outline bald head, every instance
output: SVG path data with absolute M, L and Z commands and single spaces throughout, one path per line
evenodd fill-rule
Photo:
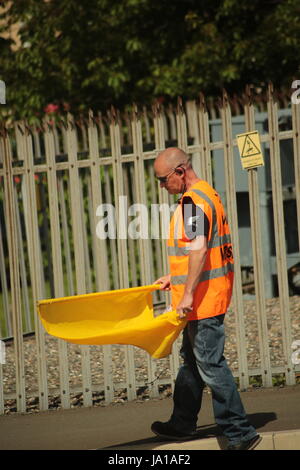
M 199 180 L 199 179 L 192 167 L 189 156 L 181 149 L 176 147 L 171 147 L 159 153 L 154 162 L 154 169 L 156 177 L 160 180 L 160 187 L 163 187 L 171 194 L 183 193 L 189 188 Z
M 184 151 L 179 148 L 175 147 L 171 147 L 159 153 L 154 163 L 154 169 L 159 171 L 166 172 L 182 164 L 190 166 L 190 159 L 188 155 Z

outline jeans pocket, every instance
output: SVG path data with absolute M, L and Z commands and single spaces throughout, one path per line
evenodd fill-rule
M 198 363 L 201 363 L 207 367 L 218 365 L 223 359 L 224 346 L 225 342 L 225 336 L 223 320 L 225 318 L 219 318 L 216 316 L 201 320 L 199 320 L 194 324 L 190 325 L 188 332 L 189 332 L 189 337 L 194 354 Z

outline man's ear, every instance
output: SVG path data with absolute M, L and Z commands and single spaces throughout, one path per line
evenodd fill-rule
M 175 172 L 179 175 L 183 175 L 185 173 L 185 169 L 180 167 L 178 168 L 176 168 Z

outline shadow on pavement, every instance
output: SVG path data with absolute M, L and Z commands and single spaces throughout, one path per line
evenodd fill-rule
M 259 429 L 263 427 L 268 423 L 272 421 L 276 421 L 277 419 L 277 414 L 273 412 L 262 412 L 258 413 L 255 413 L 247 415 L 248 418 L 251 424 L 257 429 Z
M 222 449 L 224 445 L 222 437 L 222 432 L 219 426 L 212 424 L 207 425 L 198 426 L 196 435 L 192 438 L 186 440 L 185 442 L 193 440 L 201 439 L 205 439 L 214 437 L 218 438 L 219 444 Z M 157 436 L 155 436 L 145 439 L 119 443 L 115 445 L 107 447 L 96 449 L 99 450 L 112 449 L 116 448 L 120 449 L 121 447 L 136 446 L 136 447 L 153 445 L 161 443 L 172 442 L 181 442 L 183 441 L 172 440 Z M 269 422 L 277 419 L 276 413 L 272 412 L 268 412 L 264 413 L 258 413 L 248 414 L 247 416 L 251 424 L 258 430 Z

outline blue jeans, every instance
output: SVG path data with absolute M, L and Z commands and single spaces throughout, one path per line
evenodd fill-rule
M 183 341 L 180 353 L 184 361 L 178 372 L 175 384 L 174 397 L 174 407 L 170 422 L 177 430 L 188 433 L 196 431 L 197 417 L 201 407 L 202 395 L 205 384 L 211 389 L 214 414 L 216 422 L 221 428 L 229 443 L 233 444 L 253 438 L 257 433 L 253 426 L 248 422 L 244 408 L 232 374 L 223 355 L 225 339 L 224 328 L 224 314 L 205 319 L 189 321 L 183 333 Z

